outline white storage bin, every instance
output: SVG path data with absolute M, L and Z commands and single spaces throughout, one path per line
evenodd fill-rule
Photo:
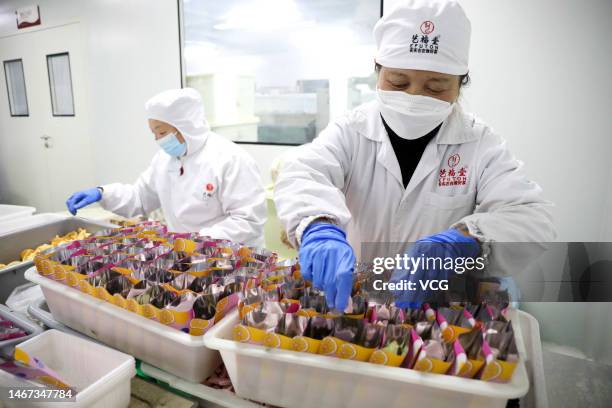
M 36 208 L 27 206 L 10 205 L 4 204 L 0 204 L 0 222 L 26 217 L 30 216 L 36 212 Z
M 40 285 L 53 317 L 67 326 L 114 348 L 125 352 L 152 365 L 193 382 L 202 382 L 222 363 L 218 351 L 209 349 L 205 346 L 203 336 L 193 336 L 121 308 L 58 282 L 42 276 L 41 277 L 33 266 L 25 272 L 25 278 Z
M 55 330 L 50 330 L 18 345 L 30 355 L 37 357 L 69 384 L 77 389 L 76 402 L 29 402 L 25 405 L 10 400 L 4 401 L 6 406 L 52 407 L 86 407 L 90 408 L 127 407 L 130 401 L 131 383 L 131 378 L 136 375 L 134 357 L 84 339 Z M 9 374 L 2 372 L 0 376 L 0 383 L 4 386 L 11 386 L 12 382 Z
M 524 348 L 520 328 L 515 325 L 517 345 L 521 358 L 510 383 L 500 384 L 437 374 L 424 373 L 409 369 L 383 366 L 368 363 L 284 350 L 236 342 L 232 340 L 232 329 L 238 322 L 238 312 L 234 312 L 204 335 L 207 346 L 220 351 L 237 395 L 241 397 L 284 407 L 335 407 L 368 408 L 374 407 L 401 408 L 408 407 L 505 407 L 508 399 L 519 398 L 528 392 L 529 382 L 524 364 Z
M 24 229 L 30 227 L 37 226 L 57 221 L 60 221 L 69 218 L 69 217 L 58 214 L 50 213 L 44 213 L 12 219 L 0 220 L 0 236 L 6 234 Z
M 35 323 L 22 316 L 5 306 L 0 304 L 0 317 L 5 320 L 12 322 L 16 326 L 20 328 L 28 334 L 20 338 L 16 338 L 0 341 L 0 348 L 6 348 L 14 346 L 31 338 L 43 332 L 43 329 Z

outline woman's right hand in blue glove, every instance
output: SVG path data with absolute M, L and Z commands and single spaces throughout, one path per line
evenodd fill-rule
M 82 208 L 86 206 L 101 200 L 102 198 L 102 194 L 99 188 L 96 187 L 80 191 L 75 193 L 70 196 L 66 202 L 66 206 L 72 215 L 76 215 L 78 209 Z
M 354 251 L 346 239 L 346 233 L 339 227 L 330 223 L 316 222 L 307 227 L 302 236 L 299 258 L 302 276 L 307 280 L 311 281 L 316 288 L 324 290 L 328 306 L 342 311 L 346 308 L 351 294 L 355 261 Z

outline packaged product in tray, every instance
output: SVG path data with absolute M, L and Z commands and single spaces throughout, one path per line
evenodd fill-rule
M 287 268 L 280 268 L 275 271 L 268 270 L 259 276 L 258 286 L 246 289 L 239 305 L 240 322 L 233 329 L 233 340 L 273 348 L 304 352 L 420 371 L 493 381 L 509 381 L 518 358 L 511 325 L 504 316 L 508 303 L 452 304 L 424 304 L 418 308 L 399 308 L 387 297 L 366 292 L 363 276 L 356 275 L 348 307 L 341 312 L 328 307 L 324 293 L 314 288 L 300 277 L 298 265 Z
M 257 288 L 262 280 L 291 269 L 286 263 L 278 263 L 276 254 L 265 250 L 247 247 L 227 240 L 217 240 L 195 234 L 179 234 L 168 232 L 165 226 L 154 222 L 146 222 L 121 228 L 105 230 L 85 239 L 61 246 L 40 254 L 35 259 L 35 266 L 40 274 L 134 313 L 196 336 L 202 335 L 241 301 L 249 288 Z
M 11 339 L 24 337 L 28 335 L 24 330 L 19 327 L 15 326 L 13 322 L 0 318 L 0 341 L 8 340 Z
M 75 395 L 77 390 L 60 377 L 55 371 L 50 368 L 41 360 L 29 354 L 17 346 L 14 351 L 13 357 L 8 359 L 0 359 L 0 370 L 10 374 L 20 380 L 30 381 L 44 386 L 48 386 L 73 391 Z M 23 386 L 29 386 L 25 382 Z
M 502 382 L 506 382 L 510 380 L 518 362 L 518 354 L 515 337 L 513 331 L 511 322 L 495 321 L 491 321 L 485 324 L 482 351 L 485 363 L 480 378 L 485 381 Z

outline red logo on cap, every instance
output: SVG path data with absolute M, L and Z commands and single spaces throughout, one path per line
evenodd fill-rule
M 430 21 L 425 21 L 421 24 L 420 28 L 423 34 L 427 35 L 431 34 L 434 30 L 434 23 Z
M 206 183 L 206 189 L 207 191 L 212 192 L 214 188 L 213 184 L 212 183 L 208 183 L 207 185 Z

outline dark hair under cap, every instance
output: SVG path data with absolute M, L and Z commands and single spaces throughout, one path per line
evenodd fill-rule
M 471 81 L 471 77 L 470 79 L 469 72 L 463 75 L 459 75 L 459 83 L 460 87 L 467 86 Z M 378 75 L 382 67 L 382 65 L 376 62 L 375 63 L 375 71 Z

